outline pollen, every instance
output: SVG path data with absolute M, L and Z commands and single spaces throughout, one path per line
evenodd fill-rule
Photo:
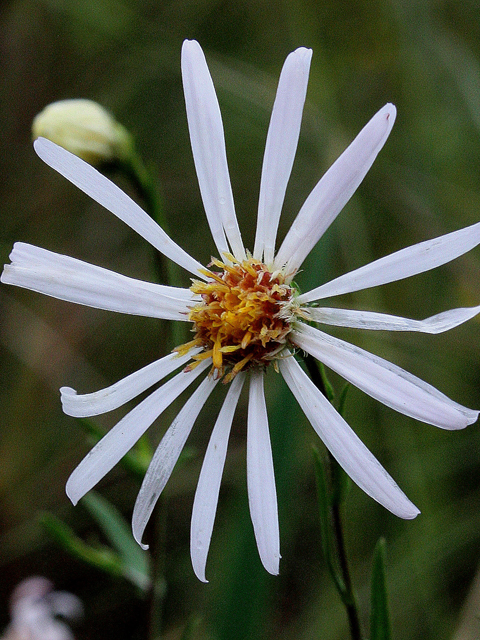
M 271 272 L 265 264 L 251 257 L 239 262 L 232 255 L 226 255 L 227 263 L 213 258 L 209 267 L 216 267 L 219 271 L 205 270 L 206 282 L 194 280 L 190 290 L 203 300 L 189 311 L 189 319 L 194 325 L 195 339 L 177 349 L 181 354 L 194 346 L 202 346 L 202 351 L 193 357 L 194 362 L 187 367 L 191 369 L 199 363 L 211 356 L 213 364 L 211 373 L 217 377 L 222 377 L 224 382 L 229 382 L 241 371 L 253 366 L 266 366 L 279 355 L 285 347 L 294 315 L 291 310 L 294 289 L 285 283 L 283 272 Z

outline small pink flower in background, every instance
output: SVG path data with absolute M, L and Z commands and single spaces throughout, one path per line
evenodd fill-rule
M 455 259 L 480 243 L 480 224 L 403 249 L 301 294 L 292 283 L 304 260 L 356 190 L 388 138 L 396 116 L 396 108 L 388 103 L 373 117 L 312 190 L 277 251 L 277 231 L 284 198 L 297 147 L 312 52 L 301 47 L 288 56 L 281 73 L 267 137 L 260 188 L 256 235 L 252 254 L 245 248 L 236 215 L 229 175 L 221 115 L 213 84 L 200 44 L 186 40 L 182 52 L 182 71 L 189 131 L 202 200 L 218 256 L 206 269 L 176 244 L 136 203 L 94 168 L 48 140 L 40 139 L 34 144 L 39 157 L 141 235 L 150 244 L 195 277 L 191 288 L 177 288 L 135 280 L 87 263 L 23 243 L 16 243 L 1 281 L 95 308 L 191 323 L 193 340 L 108 388 L 81 396 L 68 386 L 61 389 L 63 409 L 69 416 L 90 417 L 121 407 L 175 371 L 181 370 L 137 405 L 114 426 L 75 469 L 67 483 L 67 492 L 74 505 L 111 470 L 170 404 L 198 378 L 202 380 L 162 438 L 142 484 L 133 513 L 133 535 L 138 542 L 201 409 L 220 379 L 226 384 L 226 397 L 213 429 L 196 490 L 191 523 L 191 555 L 195 574 L 203 581 L 232 420 L 243 386 L 248 386 L 247 473 L 250 512 L 260 557 L 268 572 L 278 574 L 280 550 L 275 481 L 263 380 L 269 367 L 281 374 L 319 437 L 348 474 L 370 496 L 401 518 L 413 518 L 420 513 L 305 373 L 294 354 L 304 350 L 369 395 L 405 415 L 445 429 L 460 429 L 476 421 L 479 414 L 454 402 L 422 380 L 375 355 L 332 336 L 311 325 L 342 326 L 360 329 L 438 333 L 451 329 L 478 314 L 480 307 L 453 309 L 420 321 L 378 313 L 321 306 L 325 299 L 396 281 L 431 269 Z
M 53 582 L 43 577 L 29 577 L 18 584 L 11 595 L 10 604 L 11 621 L 0 640 L 74 640 L 74 636 L 71 630 L 64 620 L 76 620 L 83 615 L 83 607 L 79 598 L 67 591 L 53 591 Z

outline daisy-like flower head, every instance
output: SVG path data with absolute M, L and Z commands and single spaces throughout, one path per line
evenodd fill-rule
M 312 190 L 276 253 L 276 237 L 281 210 L 297 147 L 312 51 L 301 47 L 288 56 L 281 73 L 267 137 L 260 188 L 257 228 L 253 253 L 245 249 L 237 221 L 228 170 L 222 122 L 214 87 L 201 47 L 194 41 L 185 41 L 182 52 L 182 72 L 191 143 L 202 199 L 218 255 L 206 269 L 178 246 L 136 203 L 94 168 L 51 142 L 40 138 L 34 145 L 40 158 L 134 229 L 159 251 L 195 276 L 191 288 L 184 289 L 142 282 L 75 259 L 17 242 L 2 275 L 2 281 L 66 300 L 108 310 L 192 323 L 193 340 L 106 389 L 82 396 L 66 386 L 60 390 L 66 414 L 85 418 L 117 409 L 178 369 L 178 373 L 150 394 L 114 426 L 75 469 L 67 483 L 67 493 L 74 504 L 113 468 L 162 412 L 197 378 L 203 378 L 166 432 L 153 456 L 136 501 L 132 525 L 135 539 L 141 544 L 144 529 L 201 409 L 219 381 L 225 383 L 226 396 L 211 435 L 196 490 L 191 523 L 191 553 L 194 572 L 203 581 L 232 420 L 243 385 L 248 385 L 247 449 L 247 479 L 250 511 L 260 557 L 268 572 L 278 574 L 280 554 L 276 492 L 264 388 L 264 375 L 271 363 L 284 378 L 312 426 L 345 471 L 370 496 L 400 518 L 413 518 L 420 513 L 305 373 L 295 357 L 295 351 L 305 351 L 374 398 L 405 415 L 445 429 L 460 429 L 475 421 L 479 413 L 459 405 L 423 381 L 379 357 L 321 331 L 313 323 L 366 329 L 439 333 L 462 323 L 480 312 L 480 307 L 450 310 L 420 321 L 377 313 L 318 306 L 323 299 L 399 280 L 446 263 L 480 244 L 480 223 L 435 239 L 406 248 L 299 295 L 292 281 L 303 261 L 359 185 L 387 139 L 395 120 L 396 108 L 389 103 L 376 114 Z

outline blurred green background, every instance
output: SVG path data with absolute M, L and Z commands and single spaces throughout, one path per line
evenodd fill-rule
M 104 104 L 134 134 L 144 158 L 155 165 L 174 239 L 204 263 L 213 249 L 205 221 L 189 143 L 180 74 L 180 49 L 184 38 L 197 38 L 205 50 L 222 108 L 233 188 L 244 239 L 252 247 L 263 149 L 277 81 L 286 54 L 300 46 L 312 47 L 314 54 L 301 137 L 281 223 L 282 237 L 315 182 L 366 122 L 385 102 L 395 102 L 399 115 L 390 138 L 358 192 L 310 256 L 298 281 L 303 290 L 404 246 L 480 221 L 480 3 L 476 0 L 294 0 L 273 2 L 254 0 L 75 0 L 12 0 L 0 9 L 1 234 L 0 257 L 6 263 L 13 241 L 22 240 L 148 280 L 155 271 L 152 250 L 143 240 L 47 167 L 34 155 L 30 138 L 31 119 L 48 103 L 62 98 L 87 97 Z M 19 579 L 39 573 L 83 598 L 87 615 L 76 631 L 78 638 L 144 638 L 146 606 L 132 584 L 87 566 L 58 547 L 39 525 L 39 515 L 47 511 L 63 519 L 88 542 L 105 541 L 85 507 L 72 508 L 64 492 L 66 479 L 91 446 L 76 421 L 62 414 L 57 388 L 66 384 L 86 393 L 111 383 L 164 354 L 164 328 L 158 321 L 101 312 L 1 286 L 0 453 L 0 630 L 8 621 L 7 597 Z M 194 639 L 348 639 L 347 621 L 322 560 L 311 445 L 319 441 L 274 371 L 268 376 L 268 398 L 280 515 L 282 561 L 280 577 L 266 575 L 258 558 L 247 508 L 245 469 L 245 398 L 237 411 L 226 466 L 205 585 L 196 581 L 189 560 L 189 526 L 194 489 L 221 393 L 203 411 L 188 442 L 190 455 L 171 477 L 159 513 L 166 592 L 162 611 L 164 639 L 180 639 L 188 621 L 200 618 Z M 445 432 L 403 417 L 352 389 L 345 417 L 423 513 L 415 521 L 403 523 L 352 486 L 346 517 L 348 547 L 366 629 L 372 552 L 379 535 L 387 536 L 387 569 L 395 639 L 472 640 L 480 638 L 480 599 L 469 612 L 465 608 L 480 563 L 480 425 L 458 432 Z M 476 320 L 440 336 L 333 331 L 402 366 L 467 406 L 480 408 L 480 323 Z M 406 281 L 349 296 L 341 303 L 420 319 L 453 307 L 480 304 L 480 249 L 449 265 Z M 129 519 L 139 485 L 118 465 L 98 487 Z M 173 408 L 149 431 L 155 443 L 175 413 Z M 98 422 L 108 429 L 118 416 L 108 416 Z

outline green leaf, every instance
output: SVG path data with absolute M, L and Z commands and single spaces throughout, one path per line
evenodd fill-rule
M 335 397 L 335 392 L 333 386 L 329 380 L 324 366 L 322 362 L 317 361 L 318 366 L 323 384 L 326 396 L 329 402 L 333 404 Z
M 329 402 L 333 404 L 335 396 L 334 389 L 328 378 L 324 365 L 308 354 L 305 354 L 303 359 L 309 375 L 312 381 L 322 394 L 327 398 Z
M 69 526 L 52 514 L 45 513 L 40 516 L 40 523 L 57 543 L 64 549 L 79 559 L 114 576 L 119 576 L 123 575 L 122 562 L 121 558 L 114 552 L 106 547 L 92 547 L 79 538 Z
M 140 557 L 139 553 L 144 553 L 138 546 L 138 552 L 132 547 L 137 544 L 131 539 L 132 545 L 127 540 L 124 531 L 118 531 L 114 534 L 117 550 L 113 550 L 105 546 L 92 546 L 84 541 L 67 525 L 53 514 L 45 513 L 40 516 L 40 523 L 54 540 L 64 549 L 77 558 L 88 564 L 116 577 L 122 577 L 127 579 L 145 593 L 149 588 L 151 583 L 150 574 L 150 559 L 148 555 Z M 107 527 L 115 527 L 120 522 L 110 516 L 108 506 L 105 513 L 104 505 L 92 507 L 97 510 L 97 514 L 101 513 L 98 520 L 104 519 L 104 526 L 100 525 L 111 541 L 113 539 L 107 532 Z
M 194 635 L 196 631 L 199 627 L 202 621 L 201 617 L 195 614 L 190 617 L 187 623 L 180 640 L 194 640 Z
M 373 565 L 371 589 L 371 623 L 370 640 L 391 640 L 391 628 L 388 604 L 385 570 L 385 563 L 386 543 L 384 538 L 380 538 L 375 546 Z
M 95 519 L 109 541 L 120 557 L 123 565 L 123 574 L 134 584 L 144 591 L 150 587 L 151 564 L 149 554 L 136 543 L 132 535 L 130 526 L 119 511 L 104 498 L 93 490 L 83 497 L 81 502 L 88 510 Z
M 331 500 L 332 506 L 343 504 L 347 496 L 351 486 L 351 482 L 349 477 L 333 456 L 329 453 L 330 461 Z M 344 416 L 346 398 L 350 385 L 347 383 L 343 388 L 340 395 L 338 403 L 338 411 L 343 418 Z
M 350 388 L 350 384 L 346 383 L 342 389 L 339 399 L 338 404 L 338 411 L 342 417 L 344 417 L 346 400 L 347 394 Z
M 343 504 L 348 494 L 351 484 L 350 478 L 332 455 L 329 452 L 330 462 L 330 483 L 331 487 L 330 500 L 330 505 L 333 507 Z

